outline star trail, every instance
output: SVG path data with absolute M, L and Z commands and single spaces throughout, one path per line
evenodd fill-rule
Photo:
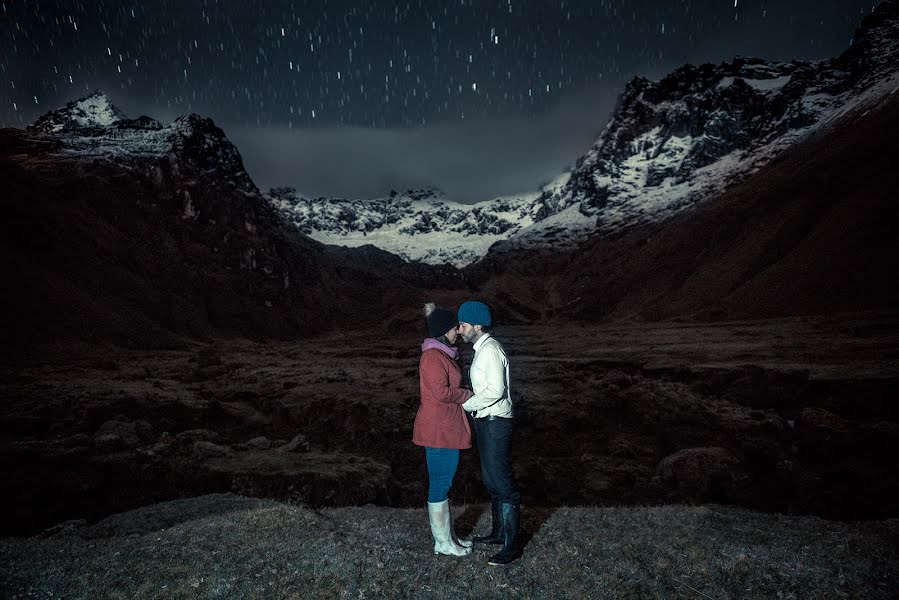
M 407 130 L 474 122 L 487 131 L 497 120 L 514 119 L 524 127 L 564 105 L 567 99 L 586 95 L 595 100 L 578 140 L 580 146 L 600 129 L 625 81 L 636 75 L 658 77 L 686 62 L 719 62 L 740 54 L 778 60 L 823 58 L 836 55 L 849 45 L 854 28 L 876 3 L 869 0 L 687 0 L 681 3 L 652 0 L 477 0 L 388 2 L 308 1 L 251 3 L 226 0 L 156 0 L 152 2 L 6 1 L 0 2 L 3 54 L 0 60 L 0 126 L 23 127 L 44 112 L 100 88 L 130 115 L 147 114 L 166 120 L 190 111 L 209 116 L 229 131 L 364 128 L 374 130 Z

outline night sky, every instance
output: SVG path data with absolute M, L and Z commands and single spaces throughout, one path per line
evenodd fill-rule
M 23 127 L 48 110 L 100 88 L 129 116 L 148 114 L 166 122 L 188 111 L 212 117 L 238 146 L 254 179 L 262 186 L 293 185 L 306 194 L 369 197 L 412 186 L 439 185 L 453 200 L 470 201 L 531 189 L 574 162 L 598 135 L 624 82 L 636 75 L 657 78 L 684 63 L 721 62 L 739 54 L 777 60 L 826 58 L 847 48 L 856 25 L 877 3 L 871 0 L 564 0 L 476 0 L 391 2 L 156 0 L 146 2 L 0 1 L 0 32 L 2 36 L 0 126 Z

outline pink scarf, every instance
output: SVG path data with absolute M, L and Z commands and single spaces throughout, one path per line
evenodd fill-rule
M 455 361 L 458 357 L 458 348 L 448 346 L 440 342 L 433 338 L 426 338 L 422 344 L 422 352 L 431 349 L 438 349 Z

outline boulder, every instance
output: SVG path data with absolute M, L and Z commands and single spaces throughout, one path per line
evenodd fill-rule
M 190 445 L 198 441 L 202 441 L 217 442 L 220 437 L 218 433 L 205 429 L 193 429 L 180 432 L 176 436 L 176 440 L 179 444 L 186 445 Z
M 292 452 L 305 451 L 309 449 L 309 445 L 304 434 L 297 434 L 291 441 L 277 448 L 277 452 Z
M 797 426 L 800 451 L 803 456 L 809 459 L 829 462 L 834 452 L 845 453 L 854 453 L 858 451 L 865 441 L 861 431 L 853 424 L 842 417 L 825 409 L 816 407 L 805 407 L 800 414 Z
M 193 450 L 195 454 L 201 457 L 219 457 L 228 455 L 232 452 L 231 448 L 210 442 L 206 441 L 198 441 L 193 444 Z
M 241 444 L 237 445 L 237 449 L 256 449 L 265 450 L 271 448 L 272 443 L 266 436 L 260 436 L 251 439 Z
M 740 460 L 727 449 L 719 447 L 698 447 L 679 450 L 664 458 L 657 466 L 654 483 L 666 489 L 671 499 L 700 502 L 711 501 L 726 502 L 735 496 L 736 490 L 746 479 L 740 468 Z
M 151 436 L 149 424 L 144 421 L 131 422 L 116 420 L 105 421 L 93 436 L 93 443 L 96 448 L 103 451 L 112 451 L 124 449 L 134 449 Z

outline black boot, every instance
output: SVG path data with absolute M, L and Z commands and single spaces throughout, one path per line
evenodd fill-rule
M 485 536 L 474 536 L 471 541 L 476 544 L 504 544 L 503 526 L 503 522 L 501 510 L 501 503 L 493 499 L 491 508 L 492 516 L 492 526 L 491 533 Z
M 501 505 L 502 526 L 504 538 L 503 543 L 503 549 L 488 560 L 488 564 L 493 565 L 503 565 L 508 564 L 521 557 L 521 552 L 518 545 L 520 507 L 516 504 L 504 504 Z

